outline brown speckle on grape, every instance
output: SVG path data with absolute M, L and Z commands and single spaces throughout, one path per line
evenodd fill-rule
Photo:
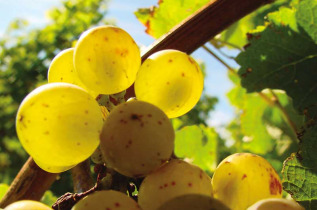
M 248 177 L 247 176 L 246 174 L 245 174 L 244 173 L 241 179 L 243 180 Z

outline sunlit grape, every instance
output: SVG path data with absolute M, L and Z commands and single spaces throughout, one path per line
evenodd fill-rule
M 42 86 L 34 90 L 24 99 L 19 108 L 16 120 L 16 128 L 19 139 L 25 149 L 44 170 L 57 173 L 59 169 L 63 170 L 79 163 L 88 158 L 98 146 L 99 140 L 99 136 L 103 123 L 101 111 L 99 105 L 90 94 L 80 87 L 71 84 L 63 83 L 51 83 Z
M 282 195 L 282 187 L 280 179 L 278 175 L 268 161 L 261 157 L 250 153 L 237 153 L 226 158 L 219 164 L 214 173 L 212 180 L 214 197 L 220 200 L 234 210 L 238 210 L 245 209 L 259 200 L 266 198 L 280 198 Z
M 103 191 L 97 191 L 87 196 L 81 200 L 73 206 L 72 210 L 140 210 L 140 209 L 137 203 L 131 198 L 124 194 L 123 193 L 111 190 L 105 190 Z
M 62 51 L 55 56 L 50 65 L 48 72 L 48 81 L 49 83 L 56 82 L 63 82 L 77 85 L 85 89 L 94 97 L 95 97 L 99 94 L 95 93 L 94 93 L 85 86 L 81 81 L 74 67 L 73 60 L 74 48 L 70 48 Z
M 19 200 L 21 201 L 17 201 L 7 206 L 4 210 L 51 210 L 53 209 L 44 204 L 37 201 L 29 200 Z
M 79 76 L 79 77 L 86 87 L 98 93 L 105 94 L 112 94 L 120 92 L 131 86 L 134 81 L 141 62 L 140 53 L 138 47 L 130 35 L 120 28 L 112 26 L 100 26 L 91 29 L 82 34 L 75 47 L 74 58 L 74 64 Z
M 267 198 L 269 199 L 264 199 L 257 202 L 248 208 L 247 210 L 288 210 L 306 210 L 302 207 L 296 202 L 292 200 L 290 200 L 279 198 Z
M 155 210 L 169 200 L 170 200 L 179 196 L 189 194 L 197 194 L 212 197 L 212 191 L 211 178 L 202 170 L 198 167 L 181 160 L 174 159 L 164 165 L 158 169 L 147 176 L 145 178 L 141 184 L 139 192 L 138 202 L 142 209 L 151 210 Z
M 203 75 L 196 61 L 185 53 L 175 50 L 165 50 L 155 53 L 145 60 L 138 73 L 135 83 L 135 91 L 137 99 L 149 102 L 161 108 L 167 115 L 170 118 L 181 116 L 191 110 L 197 103 L 202 93 L 204 80 L 203 79 Z
M 164 112 L 155 106 L 146 102 L 134 100 L 120 105 L 111 111 L 104 124 L 100 138 L 100 147 L 107 165 L 113 168 L 123 175 L 134 177 L 144 176 L 158 167 L 169 159 L 174 149 L 174 131 L 170 121 L 164 113 Z

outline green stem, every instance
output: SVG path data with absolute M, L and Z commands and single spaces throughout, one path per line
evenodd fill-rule
M 236 71 L 230 66 L 222 59 L 217 55 L 209 48 L 206 46 L 204 45 L 202 46 L 203 48 L 204 49 L 215 58 L 221 63 L 228 68 L 229 71 L 235 74 L 236 74 Z

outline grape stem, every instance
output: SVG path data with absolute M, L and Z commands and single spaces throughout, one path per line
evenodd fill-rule
M 74 192 L 79 193 L 84 192 L 90 189 L 94 186 L 94 182 L 91 175 L 90 168 L 90 160 L 88 159 L 77 165 L 72 169 L 71 170 L 72 178 L 73 182 Z
M 227 67 L 229 71 L 235 74 L 236 74 L 236 71 L 223 60 L 217 55 L 209 48 L 205 45 L 204 45 L 201 47 L 205 50 L 215 58 L 226 67 Z
M 274 2 L 272 0 L 212 0 L 201 9 L 189 17 L 166 34 L 161 37 L 149 47 L 147 49 L 142 55 L 142 61 L 143 61 L 155 52 L 166 49 L 174 49 L 182 51 L 189 54 L 196 50 L 202 45 L 231 25 L 231 24 L 260 7 L 266 4 Z M 39 167 L 33 166 L 36 165 L 32 159 L 29 159 L 19 173 L 11 185 L 9 190 L 0 202 L 0 209 L 15 201 L 28 198 L 35 192 L 36 196 L 32 199 L 39 200 L 56 178 L 56 174 L 52 174 L 42 171 Z M 133 84 L 127 91 L 126 98 L 135 97 Z M 21 186 L 27 190 L 21 193 Z M 29 178 L 29 186 L 24 185 Z M 30 168 L 34 168 L 31 171 Z
M 51 185 L 55 181 L 58 174 L 50 173 L 47 172 L 38 167 L 32 158 L 30 157 L 23 166 L 20 171 L 11 184 L 9 189 L 2 199 L 0 203 L 0 208 L 4 208 L 8 205 L 18 200 L 26 199 L 31 200 L 40 200 L 44 193 Z

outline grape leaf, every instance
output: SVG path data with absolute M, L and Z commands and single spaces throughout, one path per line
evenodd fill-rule
M 291 99 L 282 91 L 278 91 L 274 90 L 275 96 L 273 96 L 271 92 L 266 90 L 261 93 L 261 95 L 257 93 L 246 93 L 246 89 L 240 86 L 240 80 L 237 75 L 230 73 L 229 76 L 231 80 L 235 85 L 227 94 L 227 96 L 231 103 L 237 108 L 237 112 L 241 113 L 239 121 L 240 123 L 242 137 L 243 141 L 240 145 L 241 149 L 246 149 L 251 152 L 263 155 L 271 151 L 275 148 L 276 152 L 280 155 L 286 152 L 291 146 L 297 142 L 297 137 L 289 125 L 280 109 L 275 106 L 271 98 L 276 96 L 278 100 L 287 112 L 290 118 L 295 124 L 297 127 L 301 127 L 304 122 L 303 116 L 298 115 L 296 111 L 294 110 Z M 289 153 L 287 153 L 285 157 L 286 158 Z
M 0 186 L 0 201 L 6 193 L 9 188 L 10 187 L 6 184 L 1 183 Z
M 296 15 L 297 20 L 300 26 L 302 26 L 304 29 L 317 44 L 317 15 L 316 17 L 317 11 L 317 1 L 315 0 L 304 0 L 306 1 L 301 1 L 298 6 L 298 11 Z
M 296 24 L 295 11 L 294 9 L 283 8 L 278 12 L 273 13 L 268 16 L 270 21 L 268 25 L 261 31 L 250 34 L 250 45 L 245 52 L 240 53 L 236 59 L 240 66 L 239 73 L 242 78 L 242 86 L 246 88 L 248 92 L 258 92 L 266 88 L 279 89 L 285 90 L 289 96 L 293 98 L 294 107 L 301 113 L 305 113 L 310 118 L 314 118 L 317 113 L 316 105 L 317 97 L 317 73 L 316 69 L 317 63 L 317 46 L 309 36 Z
M 231 25 L 229 28 L 222 32 L 220 37 L 218 39 L 226 43 L 229 43 L 240 48 L 247 44 L 247 33 L 256 28 L 256 26 L 261 25 L 264 23 L 265 16 L 270 12 L 277 10 L 279 7 L 288 3 L 288 0 L 278 0 L 271 4 L 266 5 L 260 8 Z
M 216 167 L 217 163 L 217 146 L 218 136 L 214 129 L 206 127 L 202 125 L 198 126 L 194 125 L 192 126 L 187 126 L 175 132 L 175 154 L 177 157 L 190 159 L 190 163 L 191 162 L 206 171 L 213 172 Z
M 314 166 L 309 167 L 303 164 L 299 158 L 293 153 L 290 158 L 285 161 L 283 171 L 283 186 L 284 190 L 291 194 L 293 198 L 297 201 L 304 207 L 308 210 L 312 210 L 317 209 L 317 168 L 316 161 Z
M 159 1 L 158 5 L 150 8 L 144 8 L 138 9 L 135 13 L 136 17 L 138 18 L 140 22 L 146 26 L 146 33 L 147 33 L 155 38 L 157 38 L 166 33 L 176 25 L 178 24 L 187 17 L 192 14 L 210 1 L 208 0 L 165 0 L 163 1 Z
M 47 204 L 49 206 L 51 206 L 56 202 L 57 198 L 52 192 L 48 190 L 48 191 L 45 192 L 41 199 L 41 202 Z

